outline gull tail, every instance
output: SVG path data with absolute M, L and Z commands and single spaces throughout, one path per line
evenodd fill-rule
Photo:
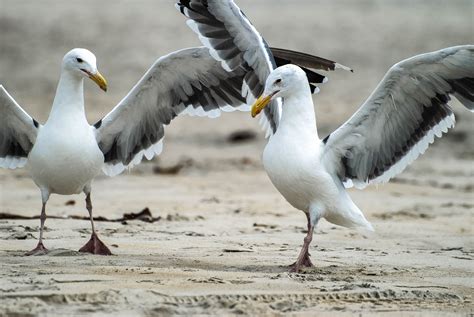
M 361 210 L 357 207 L 348 194 L 344 189 L 342 189 L 339 196 L 338 201 L 338 208 L 329 211 L 325 216 L 326 220 L 334 224 L 350 228 L 359 228 L 371 231 L 374 231 L 372 224 L 366 219 Z

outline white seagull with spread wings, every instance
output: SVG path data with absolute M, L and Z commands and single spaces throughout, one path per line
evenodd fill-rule
M 83 91 L 83 79 L 88 77 L 97 83 L 103 90 L 107 90 L 107 83 L 97 69 L 95 56 L 87 49 L 73 49 L 63 57 L 61 74 L 50 116 L 43 126 L 27 114 L 14 100 L 4 88 L 0 86 L 0 167 L 12 169 L 27 166 L 34 181 L 41 191 L 42 203 L 40 234 L 37 247 L 26 254 L 35 254 L 48 252 L 43 243 L 43 229 L 46 216 L 46 204 L 51 194 L 69 195 L 84 192 L 92 226 L 91 239 L 80 251 L 106 255 L 112 254 L 105 244 L 100 241 L 94 229 L 91 199 L 91 181 L 103 170 L 108 176 L 113 176 L 139 163 L 143 157 L 150 159 L 161 152 L 165 126 L 178 115 L 183 113 L 202 116 L 217 117 L 221 111 L 248 110 L 241 96 L 242 73 L 238 71 L 230 73 L 223 69 L 209 54 L 207 48 L 192 48 L 175 52 L 157 60 L 144 76 L 120 103 L 100 121 L 93 125 L 88 124 L 85 114 Z
M 342 126 L 321 141 L 318 135 L 313 102 L 306 72 L 294 65 L 286 65 L 275 69 L 272 56 L 263 39 L 242 12 L 232 0 L 182 0 L 177 4 L 181 12 L 189 18 L 188 24 L 210 50 L 212 56 L 231 69 L 243 66 L 248 70 L 243 82 L 249 87 L 246 101 L 251 101 L 261 94 L 252 107 L 252 117 L 264 110 L 266 119 L 271 122 L 272 134 L 263 152 L 263 165 L 273 184 L 290 204 L 306 214 L 308 230 L 303 247 L 296 262 L 291 267 L 291 271 L 298 271 L 303 267 L 311 267 L 309 248 L 315 227 L 321 218 L 345 227 L 361 227 L 372 231 L 372 226 L 348 195 L 346 188 L 351 187 L 363 188 L 370 184 L 386 182 L 399 173 L 425 151 L 434 140 L 435 136 L 439 137 L 455 124 L 454 114 L 448 104 L 451 95 L 455 97 L 470 110 L 474 111 L 474 45 L 452 47 L 413 57 L 394 65 L 360 109 Z

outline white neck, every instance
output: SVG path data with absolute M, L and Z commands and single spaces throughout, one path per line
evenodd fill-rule
M 279 126 L 277 131 L 281 129 L 291 133 L 295 133 L 299 135 L 299 137 L 314 139 L 315 137 L 319 139 L 317 131 L 316 120 L 312 97 L 309 89 L 305 86 L 301 85 L 302 88 L 283 98 L 282 115 Z
M 69 117 L 78 120 L 82 119 L 86 120 L 84 106 L 83 81 L 83 77 L 79 75 L 75 74 L 68 70 L 63 69 L 60 77 L 52 107 L 48 120 L 49 121 L 63 120 Z

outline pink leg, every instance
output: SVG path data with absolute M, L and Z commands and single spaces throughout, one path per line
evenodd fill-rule
M 39 255 L 48 253 L 48 249 L 43 245 L 43 233 L 44 225 L 46 218 L 46 211 L 45 213 L 46 202 L 43 201 L 41 214 L 40 217 L 40 234 L 38 243 L 36 247 L 32 250 L 24 254 L 28 256 L 33 255 Z
M 314 227 L 311 223 L 309 214 L 306 214 L 308 231 L 306 236 L 304 239 L 304 243 L 299 255 L 297 261 L 291 265 L 290 266 L 290 272 L 298 272 L 300 271 L 302 267 L 311 267 L 315 266 L 311 263 L 309 251 L 309 246 L 312 240 L 313 235 Z
M 91 239 L 78 251 L 85 252 L 100 255 L 113 255 L 109 249 L 99 238 L 96 233 L 93 219 L 92 210 L 92 205 L 90 195 L 90 193 L 86 193 L 86 207 L 89 213 L 91 222 L 92 230 Z

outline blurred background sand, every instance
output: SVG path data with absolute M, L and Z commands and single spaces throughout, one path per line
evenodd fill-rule
M 166 131 L 164 152 L 160 157 L 112 180 L 101 176 L 95 184 L 96 215 L 114 217 L 149 206 L 156 217 L 179 214 L 188 220 L 172 217 L 157 224 L 99 224 L 107 240 L 118 245 L 117 256 L 107 260 L 84 256 L 25 258 L 20 251 L 32 248 L 37 232 L 37 220 L 25 221 L 3 220 L 0 245 L 2 279 L 0 314 L 13 312 L 52 313 L 49 307 L 58 301 L 54 294 L 70 293 L 77 302 L 72 312 L 93 308 L 98 301 L 105 312 L 117 314 L 115 309 L 106 305 L 110 297 L 117 298 L 116 309 L 123 300 L 134 301 L 123 289 L 132 288 L 151 301 L 161 301 L 150 290 L 157 290 L 169 296 L 227 294 L 229 303 L 240 303 L 231 309 L 208 296 L 208 311 L 188 297 L 176 311 L 172 299 L 165 300 L 168 313 L 216 313 L 281 314 L 289 312 L 340 314 L 414 311 L 427 315 L 471 312 L 473 243 L 472 236 L 474 133 L 474 116 L 457 103 L 452 102 L 459 124 L 391 184 L 352 193 L 354 199 L 377 228 L 376 236 L 368 239 L 363 235 L 322 222 L 313 249 L 317 270 L 301 275 L 289 275 L 283 266 L 294 260 L 303 238 L 304 216 L 289 206 L 271 185 L 261 167 L 260 158 L 265 142 L 257 121 L 247 113 L 229 113 L 216 120 L 186 117 L 175 119 Z M 63 55 L 73 47 L 85 47 L 96 53 L 99 68 L 110 83 L 106 94 L 86 80 L 86 112 L 91 123 L 101 118 L 119 102 L 156 59 L 175 50 L 200 44 L 170 0 L 107 1 L 0 0 L 0 82 L 26 111 L 42 123 L 46 120 L 53 99 Z M 238 4 L 271 46 L 298 50 L 335 60 L 354 69 L 354 74 L 341 71 L 329 73 L 329 81 L 314 98 L 321 137 L 330 132 L 350 116 L 367 97 L 391 65 L 410 56 L 455 45 L 474 43 L 474 1 L 408 1 L 290 0 L 260 1 L 240 0 Z M 0 211 L 32 216 L 39 213 L 39 193 L 24 170 L 12 171 L 0 170 Z M 86 221 L 52 220 L 47 222 L 46 240 L 53 248 L 78 249 L 87 235 L 89 225 Z M 64 205 L 71 197 L 54 196 L 49 203 L 48 214 L 60 216 L 85 213 L 81 196 L 72 197 L 80 203 L 72 207 Z M 300 301 L 278 296 L 268 302 L 258 298 L 247 302 L 235 294 L 280 294 L 286 289 L 291 294 L 309 294 L 316 297 Z M 177 175 L 154 175 L 154 167 L 171 166 L 188 157 L 193 161 Z M 258 136 L 256 140 L 237 145 L 227 142 L 228 135 L 238 130 L 254 131 Z M 442 295 L 427 301 L 425 292 L 410 299 L 384 292 L 410 292 L 421 285 L 429 292 Z M 148 282 L 139 282 L 140 273 L 130 273 L 129 267 L 151 271 Z M 339 299 L 322 299 L 321 294 L 340 294 L 347 291 L 355 296 Z M 372 291 L 389 298 L 381 304 L 366 297 Z M 236 244 L 250 252 L 225 253 Z M 28 231 L 24 226 L 33 228 L 26 241 L 14 237 Z M 79 300 L 81 292 L 97 294 L 87 300 Z M 153 315 L 157 307 L 148 302 L 146 314 Z M 43 261 L 54 263 L 53 267 L 38 269 Z M 37 304 L 39 294 L 51 296 Z M 97 278 L 112 282 L 86 282 Z M 270 307 L 276 301 L 290 304 Z M 86 266 L 71 263 L 75 258 Z M 14 296 L 28 294 L 22 301 Z M 122 288 L 118 296 L 112 290 Z

